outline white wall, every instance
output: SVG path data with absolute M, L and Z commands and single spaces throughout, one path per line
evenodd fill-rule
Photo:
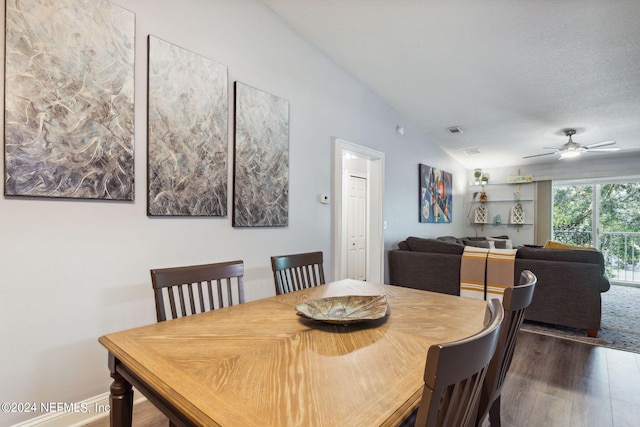
M 96 341 L 103 334 L 155 322 L 155 315 L 149 273 L 151 268 L 241 259 L 245 261 L 247 300 L 267 297 L 274 293 L 269 261 L 270 255 L 313 250 L 325 251 L 329 276 L 333 270 L 331 247 L 331 206 L 318 203 L 317 194 L 331 192 L 331 141 L 334 136 L 386 153 L 385 208 L 385 245 L 388 250 L 407 236 L 459 235 L 464 226 L 465 170 L 353 77 L 295 34 L 262 3 L 252 0 L 112 0 L 136 13 L 135 162 L 136 180 L 136 202 L 114 202 L 0 197 L 0 343 L 0 402 L 76 402 L 108 391 L 110 382 L 106 352 Z M 228 66 L 230 86 L 237 80 L 284 98 L 290 102 L 290 188 L 289 227 L 269 229 L 233 229 L 230 218 L 150 218 L 146 216 L 146 84 L 147 36 L 151 34 Z M 418 163 L 436 166 L 454 174 L 454 223 L 449 225 L 418 224 Z M 39 414 L 0 413 L 0 425 L 8 425 Z M 394 130 L 399 123 L 406 129 L 402 138 Z M 230 141 L 233 121 L 230 113 Z

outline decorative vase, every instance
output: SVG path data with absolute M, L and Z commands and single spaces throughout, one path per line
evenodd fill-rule
M 480 194 L 480 199 L 479 199 L 481 203 L 483 203 L 487 201 L 487 197 L 486 192 L 482 191 Z

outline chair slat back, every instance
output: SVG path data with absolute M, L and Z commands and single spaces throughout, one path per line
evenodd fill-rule
M 479 396 L 489 363 L 495 351 L 504 314 L 501 303 L 495 299 L 489 302 L 487 307 L 489 320 L 484 328 L 479 333 L 462 340 L 429 346 L 424 377 L 425 385 L 421 402 L 416 417 L 416 426 L 439 427 L 465 427 L 474 425 L 477 413 Z
M 236 261 L 199 265 L 157 269 L 151 269 L 152 286 L 154 290 L 157 318 L 158 322 L 167 320 L 167 307 L 170 311 L 171 317 L 173 319 L 245 302 L 243 277 L 244 273 L 244 266 L 243 261 Z
M 311 252 L 304 253 L 271 257 L 272 270 L 273 270 L 276 295 L 279 295 L 324 284 L 325 280 L 323 266 L 323 252 Z
M 480 399 L 480 405 L 476 425 L 481 425 L 483 419 L 489 411 L 493 403 L 500 395 L 503 386 L 513 357 L 519 331 L 524 319 L 526 309 L 531 303 L 537 282 L 537 278 L 530 270 L 524 270 L 521 274 L 519 285 L 514 287 L 510 287 L 505 290 L 503 297 L 505 316 L 496 351 L 490 363 Z

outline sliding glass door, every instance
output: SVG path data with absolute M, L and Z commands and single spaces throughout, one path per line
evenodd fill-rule
M 553 194 L 553 239 L 568 244 L 596 247 L 604 253 L 608 277 L 614 281 L 627 282 L 640 284 L 640 179 L 611 182 L 555 182 Z
M 567 244 L 585 246 L 595 246 L 594 222 L 593 208 L 594 204 L 593 197 L 593 185 L 554 185 L 553 198 L 553 222 L 552 239 Z

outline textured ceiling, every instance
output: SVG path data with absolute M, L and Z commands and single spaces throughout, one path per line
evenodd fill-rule
M 640 0 L 541 0 L 261 0 L 300 34 L 369 87 L 466 167 L 497 167 L 559 161 L 557 154 L 522 160 L 524 156 L 551 152 L 542 147 L 559 147 L 567 141 L 562 129 L 576 128 L 575 142 L 585 145 L 610 140 L 616 140 L 617 156 L 640 151 Z M 587 153 L 575 161 L 583 161 L 610 153 Z M 459 125 L 464 132 L 452 135 L 446 129 Z M 465 151 L 479 148 L 480 154 L 468 155 Z

